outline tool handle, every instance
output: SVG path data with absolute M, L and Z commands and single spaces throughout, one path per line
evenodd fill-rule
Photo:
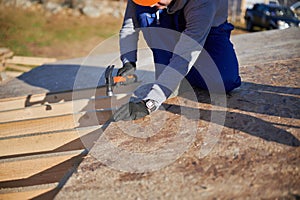
M 113 77 L 113 80 L 115 84 L 124 85 L 136 82 L 137 80 L 137 76 L 134 74 L 130 75 L 124 76 L 117 76 Z
M 112 74 L 114 67 L 114 65 L 109 65 L 111 66 L 108 66 L 105 72 L 106 83 L 107 91 L 106 89 L 107 96 L 113 96 L 113 93 L 112 86 L 114 82 Z

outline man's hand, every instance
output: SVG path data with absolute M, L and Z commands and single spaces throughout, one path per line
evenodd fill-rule
M 142 101 L 137 103 L 131 102 L 130 102 L 122 106 L 116 111 L 112 117 L 115 122 L 122 120 L 126 121 L 139 119 L 146 116 L 150 114 L 148 110 L 144 101 Z
M 118 70 L 117 75 L 120 76 L 125 76 L 134 74 L 134 73 L 136 69 L 136 64 L 133 62 L 128 62 L 124 64 L 123 67 Z

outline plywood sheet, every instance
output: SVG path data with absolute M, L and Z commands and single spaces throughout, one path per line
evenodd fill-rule
M 212 199 L 216 197 L 227 199 L 237 198 L 264 199 L 282 198 L 293 199 L 300 195 L 299 184 L 300 148 L 300 118 L 299 114 L 300 82 L 299 54 L 300 50 L 299 29 L 293 28 L 281 31 L 262 32 L 238 36 L 233 38 L 241 65 L 240 69 L 243 82 L 241 87 L 227 95 L 227 101 L 226 112 L 219 108 L 214 108 L 208 93 L 197 89 L 195 90 L 198 100 L 195 105 L 189 106 L 185 103 L 177 105 L 176 101 L 181 96 L 165 103 L 165 110 L 161 110 L 151 116 L 135 122 L 117 123 L 112 124 L 105 130 L 107 143 L 97 143 L 75 173 L 56 197 L 56 199 L 75 198 L 93 199 L 97 198 L 126 199 Z M 161 168 L 160 164 L 173 155 L 175 151 L 165 151 L 160 154 L 153 154 L 152 164 L 147 162 L 147 156 L 168 145 L 178 129 L 180 118 L 187 118 L 184 124 L 189 133 L 193 123 L 197 123 L 195 140 L 184 153 L 167 166 Z M 212 112 L 225 113 L 226 117 L 223 125 L 211 119 Z M 159 121 L 163 123 L 155 134 L 144 137 Z M 217 143 L 205 156 L 201 156 L 207 144 L 212 141 Z M 220 135 L 213 132 L 208 132 L 210 125 L 215 125 L 215 128 L 222 127 Z M 156 116 L 164 115 L 166 120 L 150 120 Z M 172 149 L 182 144 L 187 137 L 182 137 Z M 196 110 L 200 115 L 188 115 Z M 144 172 L 137 170 L 141 166 L 146 168 Z M 188 109 L 187 114 L 183 114 L 182 108 Z M 146 153 L 144 157 L 136 157 L 142 153 Z

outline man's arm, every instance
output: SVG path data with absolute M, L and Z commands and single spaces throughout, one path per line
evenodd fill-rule
M 136 5 L 131 1 L 133 0 L 128 0 L 128 1 L 125 13 L 123 24 L 119 34 L 119 41 L 121 57 L 121 60 L 123 64 L 130 62 L 135 63 L 137 59 L 137 45 L 139 34 L 137 30 L 136 31 L 137 26 L 136 11 Z
M 171 94 L 176 88 L 184 77 L 188 74 L 189 71 L 196 61 L 204 45 L 207 36 L 211 28 L 216 11 L 217 7 L 217 3 L 208 0 L 206 1 L 189 1 L 189 2 L 184 9 L 184 12 L 186 20 L 186 28 L 184 31 L 175 47 L 173 56 L 171 59 L 169 64 L 166 68 L 160 75 L 153 86 L 151 90 L 148 94 L 145 99 L 151 99 L 157 101 L 157 107 L 163 103 Z
M 156 109 L 169 97 L 189 71 L 196 61 L 202 49 L 213 22 L 216 11 L 216 6 L 218 1 L 200 1 L 196 0 L 194 1 L 189 1 L 191 5 L 187 5 L 184 10 L 187 23 L 186 28 L 175 47 L 174 54 L 170 61 L 170 63 L 160 75 L 144 100 L 144 101 L 137 103 L 131 102 L 123 106 L 112 116 L 115 121 L 124 120 L 133 120 L 141 118 L 149 114 Z M 148 106 L 149 101 L 152 105 Z

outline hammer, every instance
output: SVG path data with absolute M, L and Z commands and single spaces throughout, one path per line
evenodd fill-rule
M 132 83 L 137 82 L 137 77 L 135 74 L 124 76 L 117 76 L 113 77 L 112 74 L 113 70 L 115 66 L 113 65 L 109 65 L 106 69 L 105 73 L 106 85 L 106 95 L 109 96 L 113 96 L 113 86 L 116 85 L 126 85 Z

